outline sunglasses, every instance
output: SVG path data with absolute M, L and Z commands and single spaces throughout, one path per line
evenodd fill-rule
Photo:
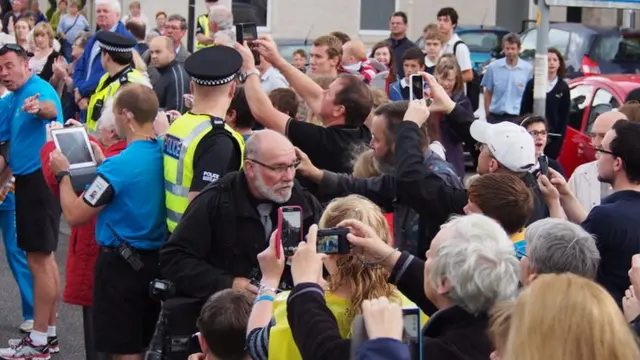
M 6 44 L 1 47 L 0 48 L 0 56 L 2 56 L 8 53 L 9 52 L 13 52 L 20 56 L 24 57 L 28 57 L 28 52 L 21 46 L 17 44 L 9 43 L 11 44 Z

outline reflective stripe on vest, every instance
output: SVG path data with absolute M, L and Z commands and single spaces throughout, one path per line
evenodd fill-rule
M 111 97 L 113 97 L 122 84 L 127 83 L 146 83 L 148 82 L 143 74 L 134 69 L 125 72 L 117 79 L 105 86 L 105 84 L 110 77 L 108 73 L 107 73 L 102 76 L 94 93 L 90 98 L 87 110 L 86 126 L 88 131 L 94 134 L 97 130 L 97 123 L 106 104 L 107 100 Z
M 166 207 L 168 231 L 173 232 L 189 203 L 188 196 L 193 178 L 193 161 L 198 142 L 212 129 L 210 118 L 188 113 L 175 121 L 171 126 L 165 139 L 164 150 L 164 167 Z M 244 138 L 225 123 L 224 129 L 231 134 L 238 144 L 241 152 L 240 163 L 238 168 L 242 168 L 244 152 Z
M 204 30 L 204 35 L 208 37 L 209 37 L 210 32 L 209 25 L 208 15 L 203 15 L 199 16 L 197 21 Z M 213 44 L 202 44 L 198 42 L 196 42 L 196 50 L 198 50 L 207 47 L 213 46 Z

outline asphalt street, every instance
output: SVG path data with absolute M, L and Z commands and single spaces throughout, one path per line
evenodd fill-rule
M 6 347 L 7 340 L 11 338 L 19 338 L 23 335 L 17 329 L 22 322 L 20 297 L 17 286 L 6 261 L 4 246 L 0 246 L 0 347 Z M 80 307 L 64 304 L 60 299 L 58 307 L 58 315 L 57 331 L 61 349 L 61 353 L 52 356 L 52 359 L 67 360 L 85 360 L 84 343 L 84 338 L 82 326 L 82 312 Z M 56 258 L 61 276 L 62 292 L 65 282 L 65 271 L 69 229 L 63 220 L 61 227 L 58 250 L 56 254 Z

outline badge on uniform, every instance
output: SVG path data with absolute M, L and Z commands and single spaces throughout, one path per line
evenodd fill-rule
M 85 201 L 91 206 L 96 207 L 103 202 L 103 198 L 107 193 L 111 186 L 107 180 L 102 177 L 103 176 L 98 175 L 93 182 L 85 192 L 83 196 Z
M 182 140 L 179 138 L 172 135 L 167 134 L 164 140 L 163 150 L 164 154 L 165 154 L 179 161 L 182 147 Z

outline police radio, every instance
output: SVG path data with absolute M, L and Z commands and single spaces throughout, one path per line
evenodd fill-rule
M 105 224 L 113 234 L 120 244 L 118 245 L 117 250 L 118 254 L 137 272 L 141 270 L 144 266 L 144 265 L 139 255 L 134 248 L 129 245 L 124 238 L 121 237 L 109 223 Z

